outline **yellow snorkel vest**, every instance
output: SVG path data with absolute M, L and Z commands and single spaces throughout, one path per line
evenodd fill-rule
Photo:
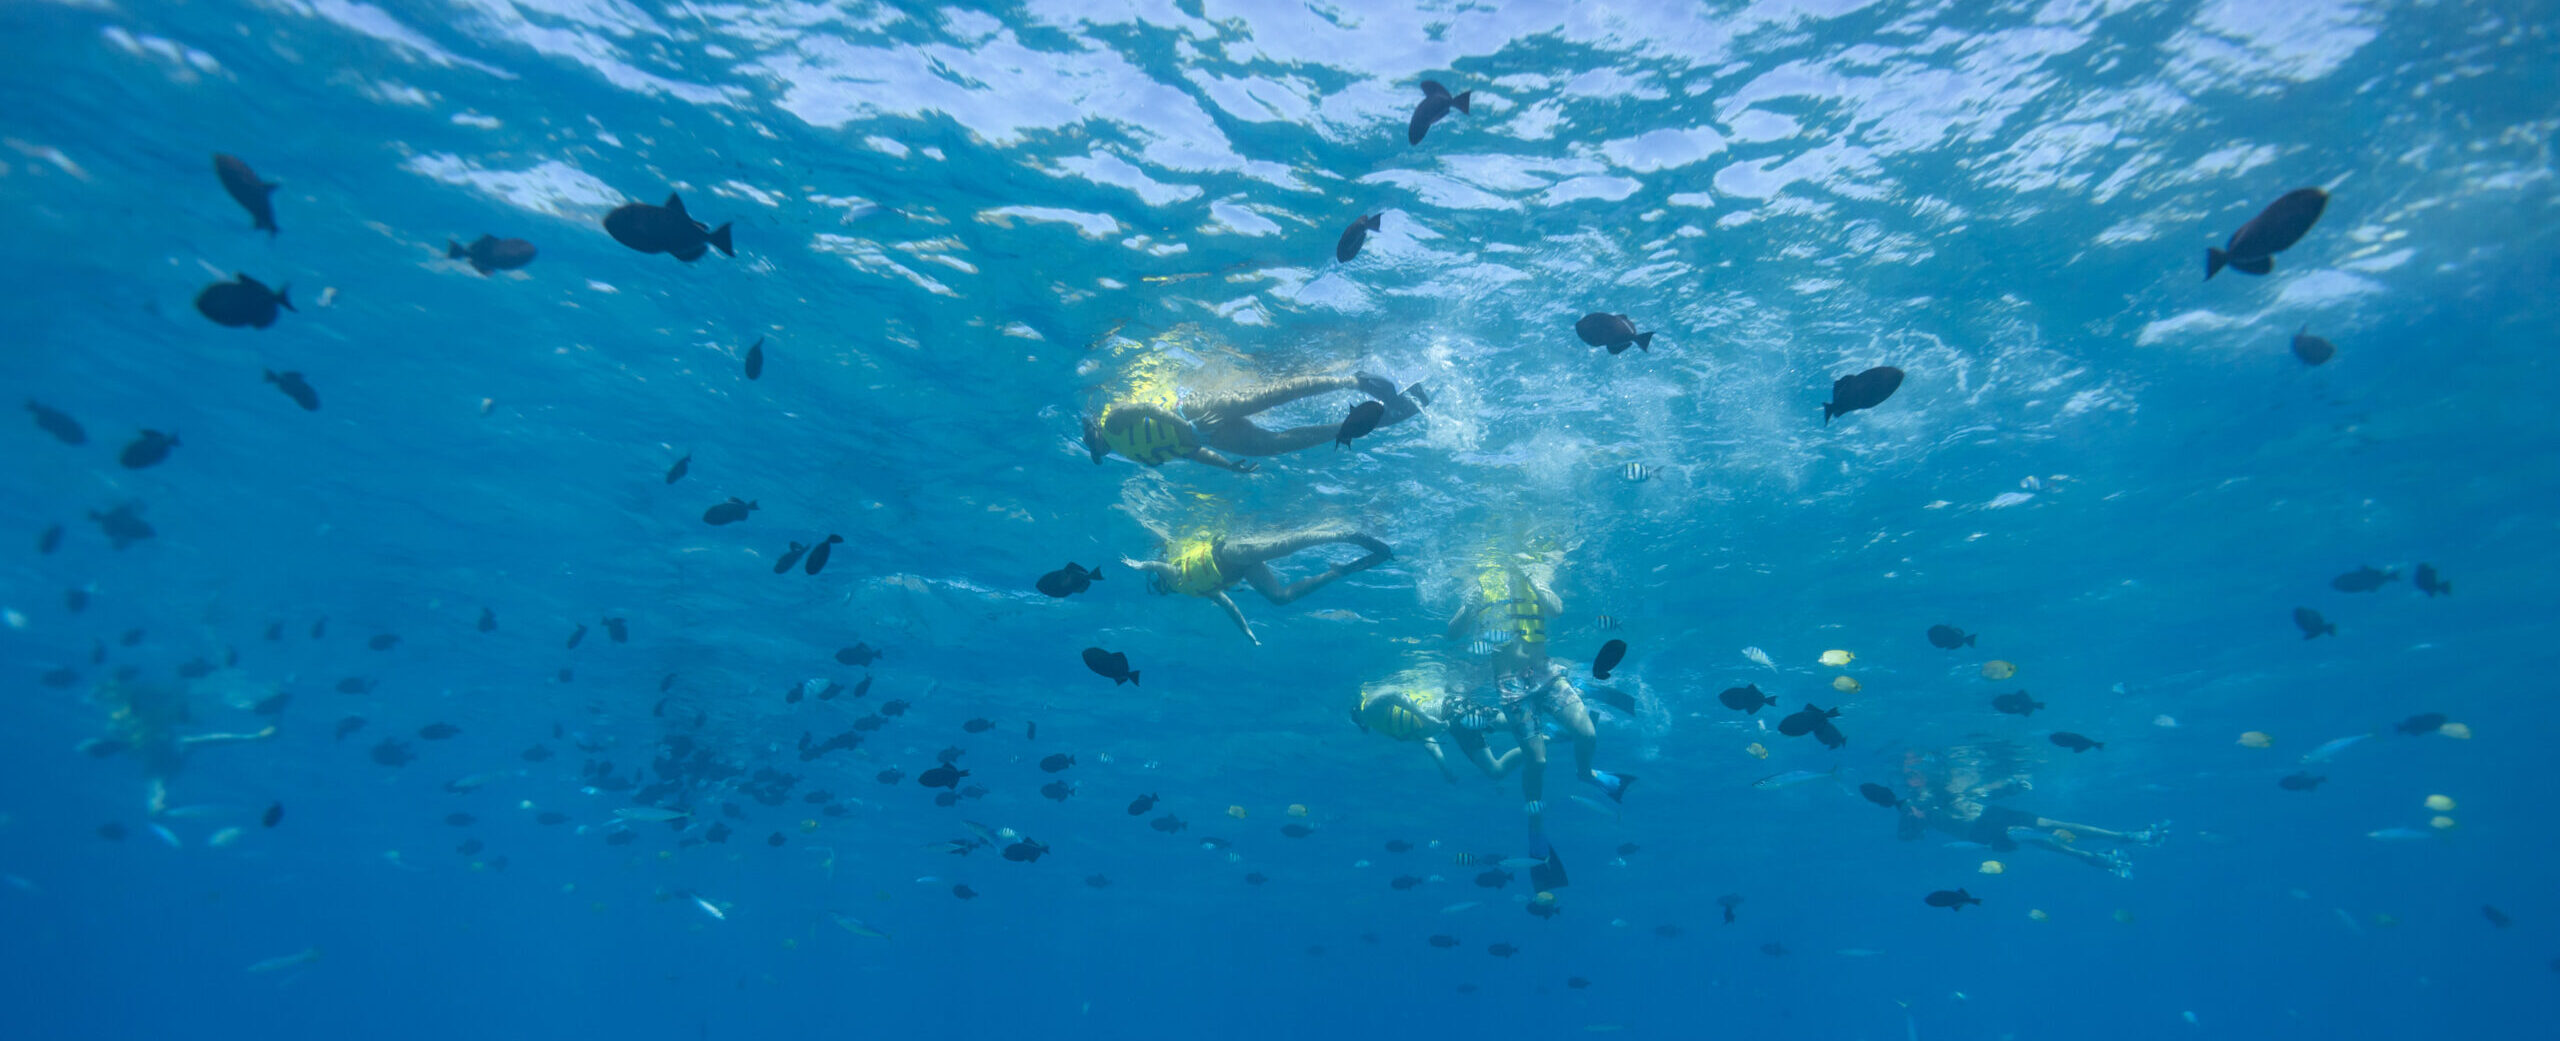
M 1414 742 L 1430 737 L 1437 728 L 1432 722 L 1401 705 L 1388 700 L 1383 696 L 1396 691 L 1365 689 L 1359 693 L 1358 717 L 1368 728 L 1397 741 Z M 1415 706 L 1428 707 L 1438 699 L 1438 692 L 1417 689 L 1403 692 Z
M 1171 591 L 1194 596 L 1206 597 L 1222 589 L 1226 585 L 1215 562 L 1215 540 L 1204 534 L 1193 539 L 1177 542 L 1168 556 L 1168 562 L 1178 569 L 1178 573 L 1169 586 Z
M 1148 410 L 1115 405 L 1105 409 L 1099 424 L 1105 442 L 1120 455 L 1150 467 L 1193 454 L 1199 446 L 1194 433 L 1184 424 L 1167 419 Z
M 1503 627 L 1517 633 L 1523 644 L 1542 644 L 1546 641 L 1543 608 L 1536 591 L 1524 574 L 1507 565 L 1494 565 L 1479 572 L 1479 588 L 1486 607 L 1500 605 L 1503 609 L 1501 617 Z M 1491 623 L 1480 615 L 1478 621 L 1490 629 Z

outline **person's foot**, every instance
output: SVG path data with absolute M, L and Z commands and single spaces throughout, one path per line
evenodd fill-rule
M 1593 770 L 1585 779 L 1599 788 L 1614 802 L 1622 802 L 1626 789 L 1637 779 L 1631 776 L 1619 775 L 1605 771 Z
M 1391 381 L 1384 377 L 1366 372 L 1355 372 L 1355 381 L 1360 390 L 1375 399 L 1392 405 L 1398 395 Z
M 2128 879 L 2133 875 L 2129 859 L 2120 852 L 2110 851 L 2104 859 L 2108 873 L 2120 879 Z

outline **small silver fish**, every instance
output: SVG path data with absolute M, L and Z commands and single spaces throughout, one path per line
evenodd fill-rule
M 252 974 L 264 974 L 311 964 L 319 960 L 321 952 L 319 948 L 315 946 L 292 954 L 261 960 L 246 967 L 245 971 Z
M 1827 771 L 1797 770 L 1765 777 L 1754 782 L 1754 787 L 1763 790 L 1772 790 L 1789 787 L 1809 782 L 1830 779 L 1836 780 L 1840 773 L 1840 767 L 1836 766 Z
M 727 916 L 722 909 L 699 894 L 695 894 L 691 898 L 692 902 L 705 913 L 717 920 L 725 920 Z
M 2326 742 L 2303 755 L 2299 762 L 2306 764 L 2325 762 L 2343 750 L 2374 736 L 2373 731 L 2339 738 Z
M 691 816 L 686 812 L 653 807 L 638 807 L 615 809 L 616 818 L 623 821 L 640 822 L 664 822 Z
M 1446 906 L 1440 910 L 1442 914 L 1453 914 L 1463 912 L 1481 906 L 1479 901 L 1466 901 Z

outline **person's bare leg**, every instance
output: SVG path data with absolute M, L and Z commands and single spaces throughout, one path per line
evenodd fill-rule
M 2143 837 L 2093 826 L 2038 816 L 2036 823 L 2038 827 L 2049 830 L 2057 828 L 2067 830 L 2078 836 L 2136 842 L 2147 841 Z
M 1274 432 L 1244 419 L 1228 419 L 1206 426 L 1205 438 L 1218 450 L 1249 456 L 1272 456 L 1296 452 L 1335 441 L 1340 424 L 1303 426 Z
M 1519 743 L 1517 751 L 1524 756 L 1525 765 L 1522 769 L 1522 789 L 1525 802 L 1534 805 L 1542 804 L 1544 775 L 1547 762 L 1546 740 L 1533 722 L 1515 723 L 1514 734 Z M 1528 714 L 1523 712 L 1523 720 L 1528 720 Z
M 1335 580 L 1372 567 L 1392 557 L 1392 550 L 1375 538 L 1357 533 L 1326 533 L 1324 537 L 1314 540 L 1313 545 L 1337 541 L 1371 550 L 1368 555 L 1345 564 L 1332 565 L 1323 571 L 1285 585 L 1267 563 L 1258 561 L 1243 571 L 1243 576 L 1254 588 L 1274 604 L 1289 604 Z
M 1194 412 L 1203 417 L 1223 421 L 1236 421 L 1285 404 L 1321 394 L 1358 389 L 1358 380 L 1349 376 L 1316 376 L 1286 380 L 1268 384 L 1248 392 L 1212 395 L 1195 404 Z

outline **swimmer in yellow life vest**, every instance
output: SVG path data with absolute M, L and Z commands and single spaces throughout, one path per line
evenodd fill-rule
M 1544 723 L 1551 723 L 1573 741 L 1577 779 L 1600 788 L 1613 800 L 1621 799 L 1634 778 L 1593 769 L 1598 735 L 1579 691 L 1567 677 L 1565 668 L 1549 659 L 1549 629 L 1562 614 L 1563 605 L 1552 589 L 1552 569 L 1544 564 L 1497 556 L 1487 558 L 1467 585 L 1463 605 L 1451 619 L 1445 635 L 1482 663 L 1470 688 L 1480 701 L 1500 706 L 1527 762 L 1521 780 L 1526 807 L 1534 820 L 1542 811 L 1547 735 Z
M 1363 373 L 1350 377 L 1308 377 L 1280 382 L 1247 392 L 1205 395 L 1188 404 L 1189 418 L 1159 404 L 1117 401 L 1083 423 L 1083 442 L 1096 465 L 1114 452 L 1151 468 L 1176 459 L 1187 459 L 1245 474 L 1259 464 L 1227 457 L 1280 455 L 1334 442 L 1339 422 L 1273 431 L 1253 422 L 1251 416 L 1307 397 L 1344 390 L 1360 390 L 1387 406 L 1379 425 L 1383 427 L 1414 416 L 1429 399 L 1418 383 L 1399 393 L 1387 379 Z
M 1350 714 L 1355 725 L 1393 740 L 1420 743 L 1448 782 L 1457 784 L 1459 776 L 1449 763 L 1441 741 L 1444 736 L 1458 745 L 1463 755 L 1488 777 L 1498 781 L 1509 773 L 1522 753 L 1516 748 L 1494 757 L 1486 744 L 1486 734 L 1494 728 L 1509 726 L 1498 709 L 1480 711 L 1443 685 L 1440 669 L 1423 666 L 1404 670 L 1384 682 L 1363 687 Z
M 154 684 L 111 680 L 93 689 L 89 699 L 109 712 L 108 736 L 83 742 L 80 748 L 95 758 L 129 753 L 142 764 L 147 783 L 146 810 L 155 817 L 167 809 L 168 785 L 197 747 L 274 738 L 278 730 L 271 724 L 256 732 L 179 734 L 179 727 L 194 718 L 187 693 Z
M 1149 589 L 1159 594 L 1180 593 L 1216 601 L 1254 644 L 1261 642 L 1226 590 L 1240 580 L 1248 582 L 1272 604 L 1286 605 L 1335 580 L 1393 558 L 1392 550 L 1381 540 L 1360 532 L 1331 528 L 1317 528 L 1292 533 L 1222 538 L 1205 532 L 1186 538 L 1168 539 L 1163 560 L 1142 561 L 1123 557 L 1124 565 L 1148 574 Z M 1308 549 L 1336 542 L 1367 551 L 1365 555 L 1293 582 L 1284 583 L 1268 563 Z

